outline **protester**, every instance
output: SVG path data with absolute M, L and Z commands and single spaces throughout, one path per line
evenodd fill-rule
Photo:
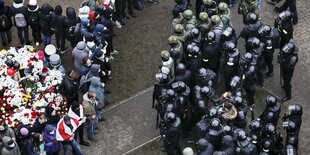
M 13 26 L 11 18 L 12 14 L 11 16 L 10 8 L 7 6 L 5 6 L 4 1 L 0 1 L 0 14 L 1 18 L 0 22 L 2 23 L 0 26 L 0 34 L 3 47 L 4 46 L 6 46 L 11 43 L 12 39 L 11 32 L 12 25 Z
M 11 137 L 5 136 L 0 140 L 2 141 L 4 145 L 1 151 L 1 154 L 4 155 L 21 155 L 20 150 L 16 142 Z
M 66 46 L 65 48 L 65 37 L 66 36 L 65 21 L 66 17 L 62 15 L 62 13 L 63 11 L 61 6 L 60 5 L 56 5 L 58 6 L 55 6 L 54 11 L 52 15 L 51 26 L 51 30 L 55 33 L 56 43 L 57 51 L 61 54 L 67 53 L 68 49 Z
M 46 154 L 44 146 L 43 136 L 39 133 L 36 133 L 32 134 L 32 135 L 30 140 L 28 140 L 27 149 L 27 154 L 30 155 L 39 155 Z
M 47 155 L 58 155 L 61 147 L 60 142 L 57 141 L 56 136 L 56 126 L 54 125 L 47 124 L 43 132 L 43 137 L 45 150 Z
M 30 0 L 27 6 L 27 15 L 29 19 L 28 21 L 30 26 L 32 30 L 32 36 L 36 45 L 36 46 L 40 45 L 42 41 L 41 37 L 41 33 L 40 20 L 39 15 L 40 9 L 37 3 L 37 0 Z
M 83 100 L 82 104 L 84 109 L 84 115 L 86 116 L 87 120 L 87 135 L 89 140 L 93 140 L 95 139 L 94 135 L 94 131 L 98 122 L 96 120 L 96 112 L 95 108 L 97 103 L 96 100 L 96 94 L 94 92 L 90 92 L 90 91 L 83 95 Z

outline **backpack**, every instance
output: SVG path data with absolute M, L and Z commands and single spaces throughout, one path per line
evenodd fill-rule
M 27 24 L 24 14 L 20 13 L 18 13 L 14 16 L 16 27 L 21 28 L 23 28 L 27 26 Z
M 38 13 L 32 12 L 30 14 L 29 12 L 28 20 L 30 25 L 38 25 L 39 23 L 39 17 Z
M 82 76 L 79 83 L 79 90 L 82 94 L 86 94 L 84 93 L 88 92 L 91 80 L 90 82 L 90 78 L 89 80 L 88 77 L 90 72 L 86 73 L 88 74 Z
M 10 18 L 4 14 L 0 16 L 0 29 L 1 31 L 10 29 L 12 26 L 12 22 Z

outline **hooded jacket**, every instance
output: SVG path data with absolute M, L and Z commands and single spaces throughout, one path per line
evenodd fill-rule
M 67 39 L 71 40 L 76 38 L 73 36 L 69 36 L 69 31 L 70 27 L 75 27 L 77 23 L 80 23 L 80 18 L 76 16 L 76 12 L 74 8 L 70 7 L 69 6 L 66 10 L 66 18 L 64 22 L 66 31 L 66 35 Z
M 54 10 L 53 9 L 49 4 L 46 3 L 41 6 L 41 10 L 39 14 L 40 22 L 39 21 L 40 25 L 41 31 L 43 35 L 47 36 L 51 36 L 53 33 L 52 29 L 51 31 L 51 25 L 50 25 L 52 18 L 52 14 L 50 13 Z
M 5 6 L 4 1 L 0 1 L 0 16 L 4 15 L 7 16 L 10 24 L 10 27 L 7 29 L 1 30 L 0 28 L 0 32 L 10 30 L 12 26 L 11 16 L 12 16 L 10 9 L 8 6 Z
M 55 131 L 53 134 L 50 134 L 46 129 L 46 127 L 43 131 L 43 137 L 45 144 L 44 143 L 45 147 L 45 151 L 48 153 L 59 152 L 61 147 L 60 144 L 60 142 L 54 143 L 53 142 L 57 141 L 56 137 L 56 127 L 55 125 L 51 125 L 53 129 L 53 131 Z
M 66 17 L 62 15 L 62 13 L 63 11 L 61 6 L 60 5 L 56 5 L 58 6 L 55 6 L 54 13 L 53 11 L 51 23 L 51 28 L 55 33 L 64 34 L 65 34 L 65 21 Z
M 86 75 L 89 70 L 89 68 L 83 65 L 82 62 L 84 57 L 88 57 L 89 56 L 89 52 L 88 54 L 85 49 L 86 47 L 86 46 L 85 42 L 81 41 L 82 42 L 79 42 L 75 48 L 74 48 L 72 52 L 72 56 L 74 57 L 74 68 L 78 73 L 79 71 L 80 75 Z
M 44 128 L 45 128 L 46 124 L 47 123 L 42 123 L 42 125 L 39 121 L 39 118 L 36 118 L 35 122 L 31 128 L 30 129 L 31 132 L 41 133 L 40 134 L 42 133 Z
M 97 103 L 96 101 L 91 100 L 88 96 L 88 92 L 83 95 L 83 100 L 82 104 L 84 108 L 84 116 L 86 116 L 88 120 L 92 119 L 92 115 L 96 115 L 95 107 Z
M 88 78 L 97 77 L 99 77 L 100 65 L 96 64 L 92 64 L 92 67 L 91 65 L 89 73 Z
M 20 150 L 17 143 L 9 137 L 6 136 L 2 138 L 3 143 L 4 145 L 2 151 L 0 153 L 2 155 L 21 155 Z M 10 145 L 13 145 L 13 147 L 9 145 L 11 144 L 8 144 L 12 142 L 12 141 L 14 142 Z
M 70 107 L 73 101 L 77 101 L 78 99 L 78 91 L 77 91 L 79 86 L 78 85 L 78 81 L 71 79 L 70 79 L 67 75 L 64 79 L 61 91 L 62 95 L 66 96 L 68 103 L 69 107 Z
M 15 138 L 15 135 L 13 129 L 8 127 L 6 124 L 4 127 L 4 130 L 2 131 L 0 131 L 0 139 L 1 139 L 5 136 L 12 138 Z M 1 147 L 2 143 L 0 140 L 0 145 Z
M 102 109 L 104 106 L 104 89 L 102 87 L 101 83 L 100 78 L 93 76 L 95 77 L 90 78 L 91 83 L 90 84 L 89 91 L 95 92 L 96 94 L 97 99 L 98 103 L 98 104 L 97 108 L 100 109 Z

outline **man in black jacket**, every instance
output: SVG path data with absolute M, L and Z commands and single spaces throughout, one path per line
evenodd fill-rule
M 37 0 L 30 0 L 27 6 L 27 12 L 28 22 L 32 30 L 32 36 L 36 45 L 38 46 L 42 41 L 41 36 L 41 31 L 39 23 L 39 13 L 40 9 L 38 5 L 37 4 Z
M 62 15 L 62 13 L 63 11 L 61 6 L 60 5 L 56 5 L 54 9 L 54 13 L 52 15 L 51 26 L 51 30 L 53 30 L 55 34 L 56 38 L 56 44 L 58 51 L 62 54 L 63 54 L 69 50 L 67 49 L 69 48 L 65 47 L 65 16 Z
M 72 7 L 68 7 L 66 10 L 66 15 L 67 19 L 66 17 L 64 24 L 65 22 L 66 37 L 68 41 L 69 39 L 72 48 L 73 48 L 77 45 L 78 41 L 77 41 L 75 32 L 75 28 L 78 22 L 79 23 L 81 22 L 80 18 L 76 16 L 76 12 L 74 8 Z
M 61 90 L 61 94 L 65 96 L 66 96 L 67 100 L 67 104 L 69 108 L 73 102 L 74 101 L 78 101 L 78 83 L 77 79 L 72 79 L 74 78 L 70 76 L 71 72 L 72 71 L 69 71 L 64 79 L 63 84 L 60 86 L 62 86 L 60 90 Z

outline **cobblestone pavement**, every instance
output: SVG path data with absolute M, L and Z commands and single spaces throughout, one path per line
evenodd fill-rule
M 158 135 L 158 131 L 154 130 L 155 122 L 155 111 L 151 109 L 151 89 L 147 89 L 146 91 L 129 100 L 124 102 L 105 113 L 105 116 L 109 119 L 101 127 L 103 131 L 98 134 L 98 142 L 94 143 L 91 148 L 82 150 L 86 150 L 86 154 L 92 153 L 90 154 L 110 154 L 112 155 L 124 153 L 145 142 L 152 139 Z M 310 2 L 305 0 L 298 1 L 299 23 L 294 28 L 294 41 L 300 50 L 300 61 L 296 67 L 294 76 L 292 81 L 293 87 L 292 100 L 283 104 L 287 105 L 291 103 L 298 103 L 302 104 L 304 108 L 303 123 L 300 134 L 299 147 L 299 151 L 301 155 L 306 155 L 310 151 L 310 147 L 308 147 L 310 143 L 308 139 L 309 137 L 310 124 L 309 113 L 305 112 L 310 108 L 307 104 L 307 102 L 310 98 L 308 94 L 310 91 L 310 70 L 308 67 L 310 63 L 310 57 L 307 48 L 308 43 L 310 40 L 309 26 L 310 22 L 307 17 L 310 15 L 310 11 L 306 7 L 310 5 Z M 279 66 L 276 62 L 276 51 L 274 64 L 275 66 L 274 76 L 265 80 L 264 88 L 278 97 L 284 96 L 284 91 L 280 88 L 279 79 Z M 264 0 L 262 3 L 262 22 L 273 25 L 274 18 L 278 15 L 273 10 L 273 6 L 269 5 Z M 241 16 L 236 15 L 236 8 L 232 8 L 233 23 L 236 28 L 237 32 L 239 32 L 243 26 L 242 23 Z M 240 40 L 239 46 L 244 45 L 244 41 Z M 96 148 L 96 152 L 92 151 L 95 146 Z M 171 9 L 171 7 L 167 7 L 164 9 Z M 169 1 L 165 4 L 171 4 Z M 162 40 L 167 38 L 158 38 Z M 165 15 L 170 16 L 170 14 L 166 14 Z M 167 18 L 162 15 L 161 17 Z M 241 47 L 239 48 L 243 49 L 245 48 Z

